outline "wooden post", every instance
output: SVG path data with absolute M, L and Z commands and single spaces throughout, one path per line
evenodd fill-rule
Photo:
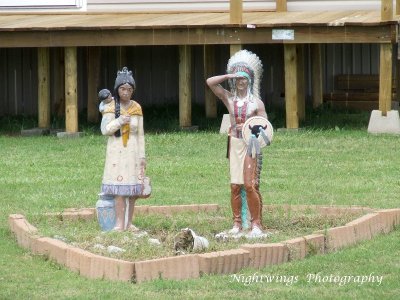
M 180 45 L 179 48 L 179 121 L 181 127 L 189 127 L 192 125 L 191 122 L 191 47 L 187 45 Z
M 242 24 L 242 19 L 243 5 L 242 0 L 230 0 L 230 23 L 238 24 Z
M 298 100 L 297 96 L 298 88 L 297 62 L 296 44 L 284 44 L 284 57 L 285 79 L 285 91 L 286 113 L 286 125 L 287 129 L 298 129 L 299 125 L 298 110 Z
M 203 52 L 204 74 L 204 80 L 211 76 L 215 75 L 215 45 L 203 45 Z M 214 94 L 209 87 L 205 83 L 205 104 L 206 118 L 217 118 L 217 102 L 216 98 Z
M 276 0 L 276 11 L 279 12 L 286 12 L 287 10 L 287 0 Z
M 88 89 L 88 93 L 87 100 L 88 98 L 87 107 L 87 121 L 94 123 L 98 122 L 99 118 L 99 110 L 98 112 L 99 101 L 97 96 L 98 92 L 100 76 L 100 63 L 101 51 L 100 47 L 88 47 L 87 58 L 87 66 L 88 86 L 87 91 Z
M 297 79 L 298 85 L 297 83 L 298 93 L 297 99 L 298 101 L 298 112 L 299 120 L 305 120 L 305 80 L 304 75 L 305 77 L 304 66 L 304 45 L 302 44 L 298 44 L 297 46 L 296 44 L 297 56 Z
M 38 128 L 50 128 L 50 66 L 50 53 L 49 48 L 38 48 Z
M 77 94 L 77 47 L 65 47 L 65 93 L 66 131 L 68 133 L 76 133 L 78 130 L 78 117 Z
M 322 105 L 323 101 L 323 89 L 322 84 L 323 80 L 322 75 L 321 44 L 312 44 L 311 47 L 311 51 L 312 85 L 312 97 L 313 107 L 314 109 Z
M 392 44 L 380 44 L 380 66 L 379 97 L 379 109 L 382 113 L 383 117 L 387 115 L 387 112 L 391 110 L 392 92 L 392 84 L 393 80 L 392 75 L 392 48 L 393 50 Z
M 395 9 L 396 15 L 400 15 L 400 0 L 396 0 L 396 11 Z
M 395 72 L 395 81 L 396 101 L 400 102 L 400 51 L 399 53 L 400 49 L 399 45 L 397 42 L 395 49 L 396 49 L 394 58 L 395 60 L 395 67 L 396 65 Z
M 232 56 L 237 52 L 241 50 L 242 50 L 242 45 L 240 44 L 231 44 L 230 47 L 230 56 Z
M 391 0 L 381 0 L 381 20 L 383 21 L 387 21 L 392 20 L 393 16 L 393 1 Z M 397 8 L 397 3 L 396 6 Z

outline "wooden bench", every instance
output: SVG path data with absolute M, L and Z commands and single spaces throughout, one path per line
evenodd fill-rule
M 334 108 L 345 108 L 368 111 L 379 109 L 379 75 L 350 74 L 335 75 L 334 91 L 323 95 L 324 102 Z M 392 91 L 392 109 L 398 109 L 398 102 L 396 101 L 396 82 L 393 78 Z

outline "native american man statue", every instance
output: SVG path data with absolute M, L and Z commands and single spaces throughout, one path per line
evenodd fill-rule
M 260 82 L 263 69 L 262 62 L 256 54 L 246 50 L 241 50 L 233 55 L 229 60 L 227 66 L 227 74 L 207 78 L 207 84 L 213 92 L 224 104 L 228 110 L 230 116 L 229 143 L 228 155 L 230 164 L 231 190 L 231 205 L 233 216 L 233 227 L 227 232 L 232 235 L 243 234 L 244 221 L 242 215 L 242 199 L 244 195 L 247 199 L 247 203 L 251 216 L 251 228 L 245 237 L 252 238 L 265 237 L 262 221 L 262 199 L 259 189 L 259 185 L 262 157 L 260 148 L 271 143 L 273 129 L 267 118 L 264 104 L 260 98 Z M 220 84 L 227 80 L 231 90 L 224 89 Z

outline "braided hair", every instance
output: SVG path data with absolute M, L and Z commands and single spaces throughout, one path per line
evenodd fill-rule
M 114 95 L 115 102 L 115 119 L 118 119 L 120 116 L 120 101 L 118 91 L 118 87 L 116 93 L 114 90 L 115 96 Z M 121 136 L 121 132 L 120 130 L 116 130 L 114 134 L 115 137 L 119 137 Z
M 115 111 L 115 119 L 119 118 L 120 116 L 121 105 L 120 104 L 120 97 L 118 91 L 118 90 L 121 85 L 128 84 L 133 87 L 133 92 L 135 89 L 135 83 L 134 79 L 132 75 L 132 71 L 129 71 L 127 67 L 123 67 L 122 70 L 117 72 L 117 76 L 115 82 L 114 89 Z M 122 136 L 120 130 L 117 130 L 114 134 L 114 136 L 118 137 Z

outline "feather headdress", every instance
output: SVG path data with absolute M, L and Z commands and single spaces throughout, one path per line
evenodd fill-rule
M 250 91 L 256 98 L 260 99 L 260 84 L 263 70 L 263 66 L 261 61 L 258 56 L 250 51 L 246 50 L 240 50 L 233 55 L 229 60 L 227 66 L 227 73 L 233 73 L 244 72 L 249 76 L 245 76 L 249 79 L 249 85 Z M 231 91 L 234 95 L 236 89 L 235 88 L 235 79 L 230 79 L 229 84 Z

